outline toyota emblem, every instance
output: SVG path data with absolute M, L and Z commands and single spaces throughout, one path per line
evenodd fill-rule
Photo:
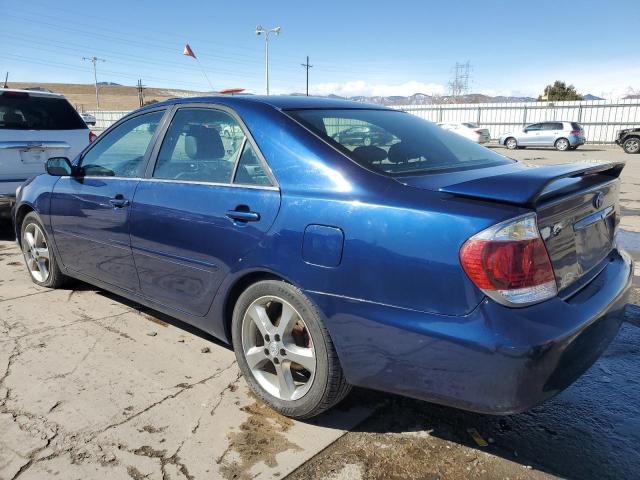
M 593 200 L 593 204 L 596 209 L 600 209 L 602 207 L 604 200 L 604 194 L 601 192 L 597 192 L 594 197 Z

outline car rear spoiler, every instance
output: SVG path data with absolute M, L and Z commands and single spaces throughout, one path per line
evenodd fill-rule
M 480 178 L 439 188 L 439 191 L 458 196 L 495 201 L 529 207 L 535 206 L 549 186 L 556 181 L 567 178 L 577 178 L 598 175 L 618 178 L 625 165 L 625 162 L 604 162 L 600 163 L 577 163 L 552 165 L 530 168 L 489 177 Z

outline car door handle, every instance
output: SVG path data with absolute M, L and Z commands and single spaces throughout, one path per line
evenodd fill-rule
M 235 209 L 237 210 L 231 210 L 226 212 L 226 216 L 232 220 L 241 222 L 260 221 L 260 214 L 256 212 L 241 210 Z
M 116 195 L 115 197 L 110 199 L 109 201 L 111 205 L 115 208 L 122 208 L 128 206 L 129 206 L 130 202 L 121 195 Z

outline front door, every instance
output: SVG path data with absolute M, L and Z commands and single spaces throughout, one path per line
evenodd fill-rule
M 231 111 L 190 106 L 177 109 L 159 149 L 154 167 L 140 183 L 135 194 L 132 211 L 131 234 L 133 254 L 140 278 L 142 293 L 154 302 L 197 316 L 206 315 L 220 284 L 229 271 L 258 246 L 275 219 L 280 206 L 280 194 L 264 160 L 238 118 Z
M 542 127 L 541 123 L 537 124 L 528 125 L 524 130 L 522 137 L 519 139 L 518 144 L 524 146 L 535 146 L 540 144 L 540 131 Z
M 136 116 L 124 121 L 111 130 L 100 136 L 91 149 L 87 151 L 79 161 L 75 176 L 60 178 L 54 188 L 51 200 L 51 219 L 54 236 L 62 262 L 69 269 L 131 291 L 139 291 L 139 284 L 130 246 L 129 225 L 131 203 L 150 149 L 154 133 L 164 114 L 164 109 Z

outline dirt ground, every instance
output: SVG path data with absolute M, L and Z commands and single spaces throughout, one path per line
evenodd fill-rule
M 555 476 L 580 479 L 635 478 L 640 467 L 640 329 L 640 284 L 637 276 L 627 323 L 605 354 L 583 377 L 559 396 L 525 414 L 502 417 L 475 414 L 392 395 L 357 389 L 329 414 L 308 422 L 295 422 L 277 415 L 250 396 L 228 347 L 182 323 L 79 282 L 73 289 L 50 291 L 31 284 L 12 236 L 5 230 L 0 239 L 0 479 L 246 479 L 251 478 L 326 479 L 448 479 L 467 478 L 541 479 Z M 640 261 L 640 156 L 629 156 L 616 149 L 586 148 L 564 154 L 550 150 L 520 150 L 509 153 L 537 164 L 593 158 L 629 161 L 623 175 L 621 241 Z
M 92 111 L 96 109 L 95 92 L 95 84 L 63 84 L 28 82 L 9 82 L 9 88 L 16 88 L 41 87 L 64 95 L 78 111 Z M 101 110 L 129 111 L 139 108 L 139 103 L 137 87 L 133 86 L 99 86 L 100 102 Z M 177 89 L 159 88 L 149 87 L 144 89 L 145 101 L 163 101 L 170 98 L 200 95 L 205 93 Z

